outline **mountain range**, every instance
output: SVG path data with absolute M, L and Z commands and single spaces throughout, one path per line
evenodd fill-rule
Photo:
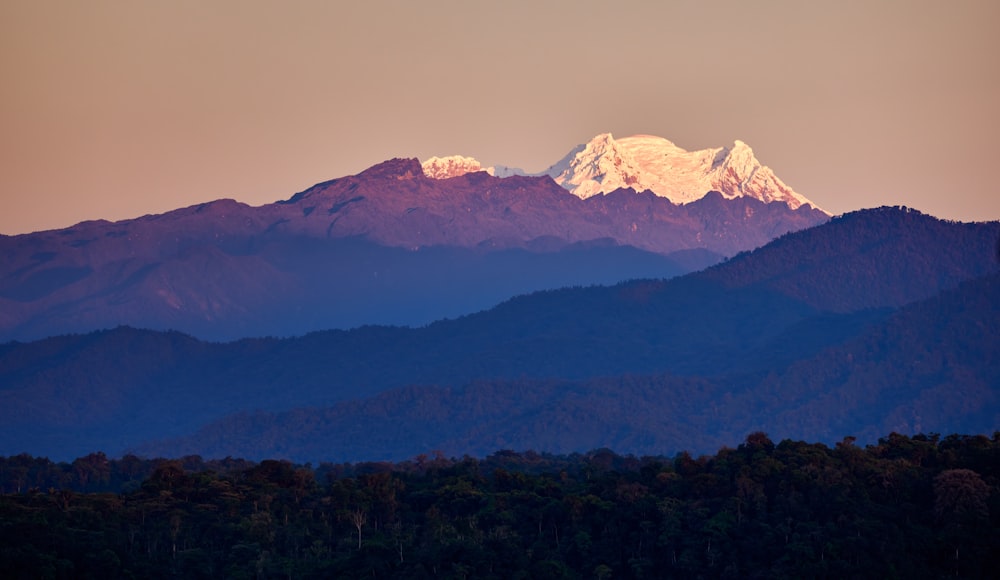
M 1000 224 L 946 222 L 903 208 L 881 208 L 845 214 L 816 227 L 784 235 L 754 251 L 742 252 L 706 270 L 679 277 L 544 291 L 514 298 L 485 311 L 416 328 L 367 327 L 311 333 L 295 339 L 257 338 L 222 344 L 205 342 L 180 333 L 123 328 L 0 346 L 0 453 L 28 452 L 66 458 L 98 449 L 116 453 L 131 449 L 147 454 L 202 453 L 318 460 L 398 459 L 437 449 L 456 454 L 506 447 L 563 451 L 610 445 L 623 452 L 704 450 L 756 428 L 781 436 L 829 438 L 883 434 L 885 429 L 978 432 L 995 428 L 1000 418 L 1000 327 L 996 253 Z
M 681 205 L 703 198 L 708 191 L 720 192 L 727 200 L 746 196 L 766 203 L 779 202 L 795 210 L 804 205 L 816 207 L 811 201 L 794 191 L 758 161 L 749 145 L 737 139 L 732 147 L 720 147 L 690 152 L 661 137 L 640 134 L 616 140 L 610 133 L 604 133 L 573 149 L 562 159 L 538 175 L 546 175 L 577 196 L 584 199 L 622 189 L 651 192 Z M 501 177 L 527 174 L 522 170 L 503 166 L 485 167 L 475 158 L 456 156 L 430 158 L 421 165 L 426 176 L 441 179 L 482 171 Z
M 665 139 L 643 136 L 617 140 L 605 134 L 576 149 L 542 176 L 526 176 L 505 168 L 485 170 L 473 159 L 391 159 L 358 174 L 321 183 L 281 201 L 254 208 L 228 199 L 119 222 L 91 221 L 63 229 L 0 238 L 0 340 L 31 340 L 68 332 L 85 332 L 122 325 L 161 330 L 175 329 L 208 340 L 232 340 L 249 336 L 294 336 L 317 330 L 375 324 L 418 326 L 488 308 L 514 295 L 574 285 L 611 284 L 634 278 L 667 278 L 701 269 L 735 253 L 759 247 L 778 236 L 825 222 L 829 217 L 776 178 L 745 145 L 687 153 Z
M 94 221 L 59 230 L 0 237 L 0 341 L 0 408 L 0 454 L 25 452 L 63 459 L 99 450 L 117 454 L 282 457 L 303 461 L 397 460 L 428 452 L 483 454 L 506 448 L 569 452 L 606 446 L 633 453 L 709 452 L 752 431 L 827 441 L 851 435 L 870 440 L 889 431 L 987 432 L 1000 424 L 1000 296 L 997 266 L 1000 223 L 949 223 L 907 208 L 874 208 L 831 217 L 761 164 L 747 144 L 689 152 L 660 137 L 641 135 L 619 139 L 605 133 L 578 147 L 537 176 L 461 156 L 387 160 L 360 173 L 317 184 L 284 200 L 258 207 L 222 200 L 120 222 Z

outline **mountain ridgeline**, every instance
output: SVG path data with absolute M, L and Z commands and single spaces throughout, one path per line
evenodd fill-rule
M 489 310 L 416 328 L 375 327 L 317 332 L 291 339 L 259 338 L 221 344 L 203 342 L 184 334 L 123 328 L 0 346 L 0 453 L 26 452 L 67 458 L 93 451 L 280 457 L 312 461 L 400 459 L 436 449 L 455 454 L 534 448 L 560 453 L 608 446 L 624 452 L 714 451 L 718 444 L 760 429 L 780 437 L 837 439 L 849 434 L 872 438 L 889 431 L 990 432 L 1000 421 L 1000 289 L 995 255 L 1000 223 L 948 223 L 906 208 L 883 208 L 850 213 L 810 229 L 793 233 L 700 272 L 680 277 L 538 292 L 511 299 Z M 316 195 L 307 192 L 290 201 L 298 204 Z
M 395 159 L 358 174 L 319 184 L 281 202 L 255 207 L 224 200 L 120 222 L 91 221 L 60 230 L 0 238 L 0 340 L 31 340 L 68 332 L 86 332 L 120 326 L 179 331 L 208 340 L 231 340 L 251 336 L 294 336 L 311 331 L 373 324 L 420 325 L 481 310 L 517 294 L 576 285 L 611 284 L 634 278 L 667 278 L 701 269 L 731 255 L 760 246 L 785 233 L 825 222 L 829 215 L 808 205 L 796 208 L 745 196 L 729 199 L 716 192 L 682 206 L 648 191 L 618 190 L 583 200 L 544 176 L 495 177 L 481 171 L 438 180 L 425 175 L 417 159 Z

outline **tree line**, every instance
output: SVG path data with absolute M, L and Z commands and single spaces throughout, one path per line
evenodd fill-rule
M 671 457 L 619 455 L 607 449 L 568 455 L 499 451 L 483 458 L 420 455 L 408 461 L 305 465 L 276 460 L 143 459 L 132 455 L 113 460 L 97 453 L 64 464 L 24 455 L 0 458 L 0 567 L 9 578 L 372 578 L 860 578 L 991 577 L 1000 566 L 1000 435 L 890 435 L 862 448 L 849 437 L 833 446 L 789 440 L 776 443 L 759 431 L 735 447 L 698 457 L 683 452 Z

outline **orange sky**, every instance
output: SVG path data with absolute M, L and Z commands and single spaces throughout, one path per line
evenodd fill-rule
M 0 1 L 0 233 L 11 234 L 67 226 L 86 219 L 125 219 L 228 196 L 255 205 L 286 198 L 316 182 L 357 172 L 386 158 L 458 154 L 538 172 L 599 132 L 659 134 L 688 149 L 731 145 L 736 138 L 750 143 L 759 159 L 792 187 L 832 213 L 887 204 L 906 205 L 940 217 L 963 220 L 1000 219 L 1000 195 L 993 176 L 1000 124 L 1000 1 L 887 1 L 541 2 L 398 1 L 394 2 L 141 0 L 35 1 Z

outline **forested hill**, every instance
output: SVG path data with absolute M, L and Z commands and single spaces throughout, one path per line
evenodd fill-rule
M 207 456 L 284 457 L 299 461 L 387 459 L 398 460 L 438 448 L 449 454 L 481 456 L 501 447 L 541 449 L 564 453 L 603 446 L 647 454 L 682 451 L 707 453 L 751 431 L 764 430 L 785 437 L 804 437 L 829 443 L 848 433 L 868 443 L 887 431 L 916 433 L 927 430 L 990 433 L 1000 425 L 1000 273 L 905 307 L 851 339 L 784 368 L 774 367 L 763 373 L 734 373 L 704 377 L 681 377 L 673 375 L 631 375 L 580 380 L 479 380 L 457 388 L 433 386 L 395 388 L 368 399 L 340 403 L 326 408 L 305 408 L 282 412 L 240 413 L 208 425 L 187 437 L 157 441 L 135 448 L 144 455 L 199 454 Z
M 826 311 L 846 312 L 875 307 L 896 307 L 929 297 L 964 280 L 996 270 L 999 259 L 1000 222 L 962 223 L 941 220 L 912 209 L 895 207 L 883 207 L 836 216 L 826 225 L 783 236 L 755 251 L 743 253 L 724 263 L 692 276 L 722 282 L 728 287 L 757 287 L 766 288 Z
M 422 456 L 400 463 L 324 464 L 314 468 L 270 460 L 255 464 L 237 460 L 207 462 L 199 458 L 144 460 L 130 456 L 115 461 L 94 454 L 65 465 L 25 456 L 0 458 L 0 564 L 5 578 L 68 577 L 424 578 L 433 576 L 489 578 L 648 578 L 736 577 L 741 578 L 994 578 L 1000 559 L 1000 436 L 888 435 L 869 447 L 855 446 L 849 437 L 832 446 L 787 439 L 776 443 L 759 431 L 709 456 L 620 456 L 606 449 L 564 456 L 500 450 L 482 459 Z
M 831 369 L 839 362 L 822 360 L 824 351 L 859 336 L 903 305 L 954 288 L 960 281 L 986 275 L 997 269 L 995 251 L 1000 223 L 966 224 L 947 222 L 904 209 L 886 208 L 849 214 L 814 229 L 789 235 L 708 271 L 676 279 L 629 282 L 610 287 L 570 288 L 518 297 L 484 312 L 415 329 L 376 327 L 314 333 L 297 339 L 251 339 L 222 344 L 201 342 L 179 333 L 158 333 L 127 328 L 0 346 L 0 452 L 77 455 L 100 449 L 114 454 L 147 440 L 181 437 L 233 413 L 328 407 L 346 400 L 362 400 L 392 388 L 426 384 L 456 389 L 477 381 L 483 385 L 515 380 L 592 381 L 595 377 L 664 376 L 684 378 L 781 376 L 792 363 Z M 718 381 L 720 397 L 735 397 L 757 379 Z M 838 386 L 834 378 L 822 388 Z

